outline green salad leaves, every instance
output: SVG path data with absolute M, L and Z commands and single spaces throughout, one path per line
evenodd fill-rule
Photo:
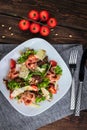
M 57 65 L 54 70 L 57 75 L 60 74 L 58 75 L 62 75 L 62 70 L 60 66 L 58 65 Z
M 43 96 L 41 97 L 36 97 L 35 102 L 38 103 L 45 100 L 47 98 Z
M 8 88 L 11 90 L 15 90 L 16 88 L 20 88 L 21 87 L 20 84 L 13 80 L 12 80 L 8 82 Z
M 22 53 L 20 57 L 18 58 L 17 62 L 20 64 L 26 61 L 29 55 L 31 54 L 35 54 L 37 52 L 33 50 L 26 49 L 26 51 Z
M 48 87 L 49 83 L 50 83 L 48 78 L 44 78 L 42 82 L 39 84 L 38 85 L 39 88 L 45 87 L 44 88 Z

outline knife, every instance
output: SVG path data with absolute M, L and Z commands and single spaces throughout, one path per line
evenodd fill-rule
M 84 80 L 85 71 L 85 67 L 87 56 L 87 48 L 83 53 L 81 60 L 79 74 L 79 83 L 78 92 L 76 104 L 75 112 L 75 116 L 80 116 L 80 112 L 81 98 L 82 88 Z

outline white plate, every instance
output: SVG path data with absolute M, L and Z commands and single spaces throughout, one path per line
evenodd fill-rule
M 66 94 L 69 89 L 71 85 L 71 80 L 72 80 L 70 71 L 69 70 L 65 63 L 61 57 L 55 49 L 46 41 L 40 38 L 35 38 L 31 39 L 27 41 L 26 41 L 17 47 L 5 56 L 0 62 L 0 89 L 3 94 L 13 107 L 19 112 L 24 115 L 29 116 L 34 116 L 39 114 L 43 112 L 52 106 L 57 102 Z M 50 102 L 46 101 L 42 102 L 39 108 L 34 107 L 30 106 L 26 106 L 23 104 L 18 104 L 16 100 L 11 100 L 9 97 L 9 92 L 6 88 L 5 84 L 3 82 L 3 78 L 6 76 L 9 69 L 9 62 L 11 58 L 16 59 L 20 56 L 19 51 L 25 49 L 23 48 L 27 48 L 28 47 L 32 48 L 36 50 L 41 49 L 45 49 L 47 52 L 47 54 L 50 60 L 51 59 L 56 60 L 61 67 L 63 71 L 63 73 L 59 81 L 58 80 L 59 90 L 54 96 L 52 101 Z

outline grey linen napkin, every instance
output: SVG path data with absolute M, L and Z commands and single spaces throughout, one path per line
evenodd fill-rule
M 39 115 L 32 117 L 27 117 L 22 115 L 15 110 L 9 103 L 1 93 L 0 94 L 0 130 L 35 130 L 41 127 L 53 122 L 62 118 L 69 115 L 73 114 L 73 111 L 70 111 L 70 89 L 63 98 L 50 108 L 46 111 Z M 53 45 L 60 54 L 68 66 L 68 64 L 69 56 L 72 49 L 78 49 L 79 53 L 78 52 L 78 57 L 77 68 L 75 74 L 76 90 L 77 92 L 78 82 L 78 78 L 80 62 L 82 53 L 82 46 L 80 45 L 61 45 L 55 44 Z M 87 74 L 86 72 L 84 83 L 82 95 L 82 98 L 81 109 L 87 109 Z M 1 43 L 0 48 L 0 57 L 2 57 L 18 45 L 2 45 Z

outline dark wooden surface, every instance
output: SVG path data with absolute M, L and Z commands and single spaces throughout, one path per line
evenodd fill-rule
M 37 130 L 87 130 L 87 111 L 83 111 L 82 113 L 81 111 L 81 116 L 79 117 L 70 116 L 58 121 L 57 121 L 54 123 L 48 125 Z
M 38 34 L 39 35 L 34 35 L 29 32 L 29 31 L 25 33 L 25 32 L 20 31 L 18 28 L 18 23 L 20 19 L 20 17 L 24 17 L 27 18 L 28 11 L 32 10 L 30 9 L 35 9 L 39 10 L 46 9 L 49 11 L 50 11 L 51 16 L 56 17 L 58 21 L 59 25 L 53 30 L 52 30 L 50 35 L 47 37 L 45 39 L 52 43 L 81 43 L 86 44 L 87 42 L 87 0 L 0 0 L 0 42 L 3 43 L 17 43 L 19 44 L 24 41 L 33 37 L 42 37 Z M 9 31 L 9 27 L 12 27 L 11 31 L 10 29 Z M 2 25 L 5 25 L 3 28 Z M 4 38 L 2 37 L 5 36 Z
M 10 43 L 19 44 L 26 40 L 27 40 L 34 37 L 42 37 L 38 34 L 39 35 L 34 35 L 29 32 L 30 31 L 24 32 L 20 31 L 18 27 L 18 23 L 22 16 L 23 17 L 27 18 L 27 13 L 32 9 L 41 10 L 46 9 L 50 12 L 52 16 L 57 18 L 59 24 L 58 25 L 55 29 L 51 31 L 51 34 L 47 37 L 45 37 L 46 40 L 53 44 L 54 43 L 75 43 L 82 44 L 86 46 L 87 46 L 87 0 L 0 0 L 0 43 Z M 65 118 L 59 121 L 57 121 L 53 123 L 39 129 L 40 130 L 83 130 L 87 130 L 87 111 L 83 111 L 82 113 L 81 111 L 81 116 L 78 118 L 74 117 L 73 115 Z

